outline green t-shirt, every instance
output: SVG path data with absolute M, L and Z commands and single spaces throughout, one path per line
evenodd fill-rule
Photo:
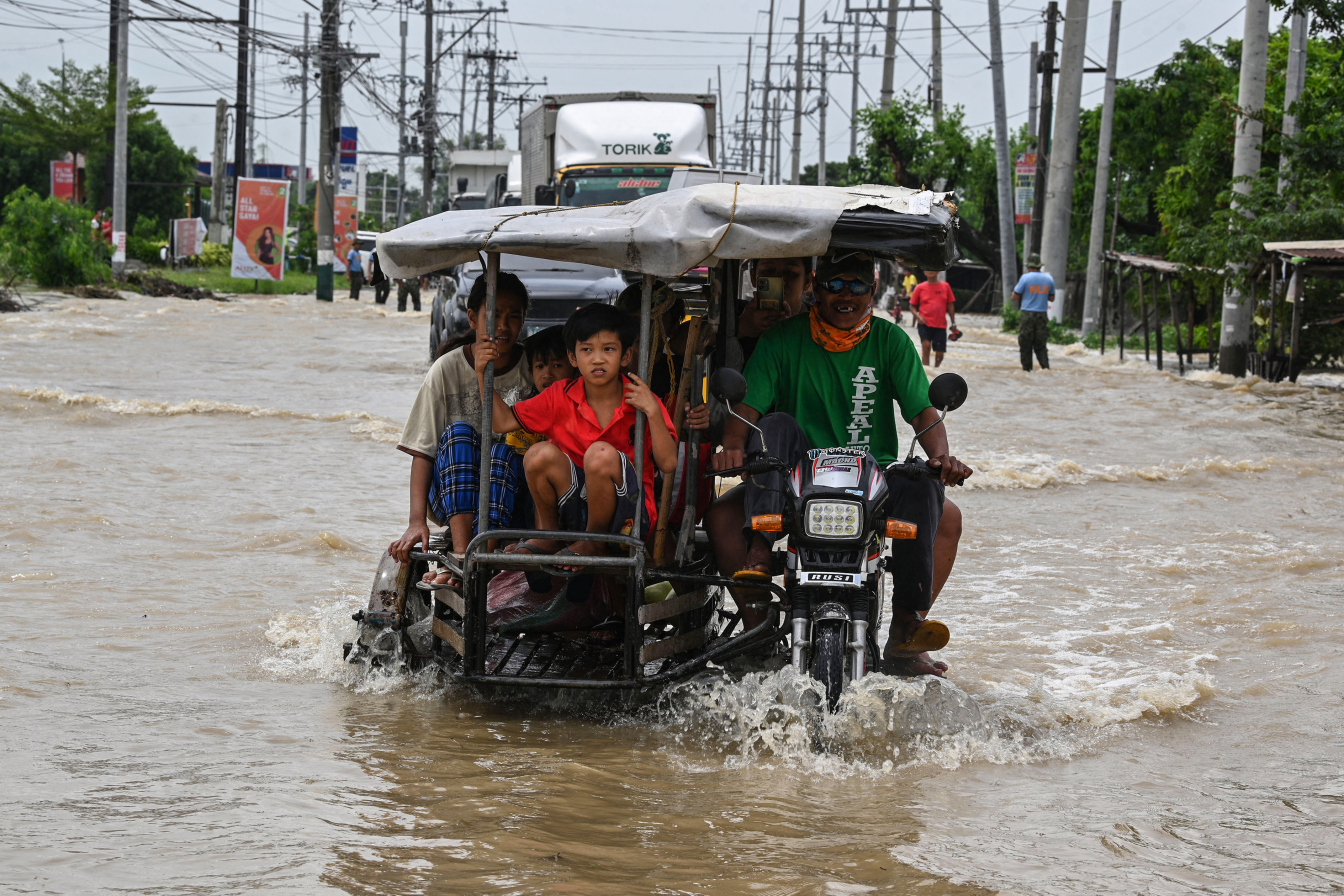
M 928 379 L 911 340 L 898 326 L 884 319 L 873 318 L 870 334 L 855 348 L 843 353 L 828 352 L 812 340 L 808 316 L 800 315 L 775 326 L 762 336 L 744 371 L 748 386 L 745 404 L 761 413 L 782 412 L 795 417 L 812 447 L 863 447 L 883 465 L 900 459 L 893 401 L 899 404 L 903 418 L 908 422 L 929 406 Z

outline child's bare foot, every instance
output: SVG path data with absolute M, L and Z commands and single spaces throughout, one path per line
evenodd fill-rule
M 422 577 L 422 581 L 434 585 L 446 585 L 450 587 L 461 587 L 461 581 L 457 576 L 446 569 L 440 569 L 438 570 L 430 570 Z

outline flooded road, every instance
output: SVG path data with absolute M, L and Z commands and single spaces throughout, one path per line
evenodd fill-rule
M 404 529 L 408 460 L 393 447 L 426 365 L 427 318 L 296 297 L 225 302 L 66 300 L 0 318 L 0 592 L 6 614 L 0 652 L 1 890 L 18 893 L 861 894 L 1336 892 L 1344 885 L 1343 663 L 1344 399 L 1332 389 L 1239 383 L 1203 372 L 1178 377 L 1052 345 L 1056 370 L 1023 374 L 1013 337 L 969 325 L 945 365 L 967 376 L 972 397 L 950 421 L 953 450 L 979 472 L 956 496 L 967 517 L 960 561 L 933 614 L 951 625 L 951 686 L 871 677 L 820 727 L 799 709 L 806 684 L 785 673 L 687 683 L 642 712 L 618 716 L 558 707 L 490 706 L 432 677 L 366 676 L 340 662 L 382 548 Z

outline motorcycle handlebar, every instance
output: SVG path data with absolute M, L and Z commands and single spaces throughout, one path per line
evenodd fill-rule
M 788 466 L 783 461 L 773 457 L 765 457 L 750 460 L 742 466 L 716 471 L 711 470 L 707 473 L 707 477 L 726 477 L 748 475 L 755 475 L 763 473 L 776 471 L 781 472 L 787 472 Z

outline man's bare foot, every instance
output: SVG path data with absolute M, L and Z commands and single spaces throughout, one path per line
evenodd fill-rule
M 530 539 L 517 542 L 505 549 L 504 553 L 512 553 L 521 552 L 539 555 L 547 555 L 556 553 L 563 546 L 562 542 L 549 539 Z
M 927 675 L 943 678 L 948 669 L 948 665 L 940 661 L 934 661 L 927 652 L 917 654 L 888 656 L 883 659 L 881 665 L 881 670 L 884 674 L 908 677 L 915 677 Z

